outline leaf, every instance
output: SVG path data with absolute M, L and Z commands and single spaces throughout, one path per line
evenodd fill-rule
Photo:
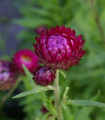
M 23 26 L 26 27 L 35 29 L 37 27 L 43 25 L 53 25 L 51 21 L 51 20 L 46 19 L 42 18 L 23 18 L 25 19 L 16 20 L 12 21 L 16 24 L 18 24 Z
M 39 87 L 35 89 L 29 91 L 23 92 L 13 97 L 14 98 L 18 98 L 26 96 L 31 94 L 40 92 L 50 90 L 46 87 Z
M 50 86 L 44 87 L 36 85 L 32 78 L 33 76 L 32 75 L 24 65 L 23 64 L 23 68 L 29 82 L 32 88 L 35 88 L 33 90 L 27 91 L 19 94 L 13 97 L 14 98 L 24 97 L 25 96 L 31 94 L 40 92 L 42 93 L 39 93 L 39 97 L 43 98 L 43 101 L 46 101 L 47 98 L 45 94 L 44 95 L 44 91 L 51 90 L 55 90 Z
M 27 78 L 29 83 L 33 89 L 34 87 L 35 89 L 36 85 L 32 78 L 33 76 L 25 66 L 23 64 L 23 68 Z
M 54 104 L 54 97 L 50 97 L 49 102 L 48 100 L 49 112 L 53 112 L 51 113 L 56 116 L 57 114 L 56 115 L 56 110 Z
M 68 85 L 65 89 L 63 96 L 63 99 L 65 100 L 69 97 L 67 96 L 69 89 Z
M 90 100 L 68 100 L 67 103 L 68 104 L 76 106 L 83 106 L 92 107 L 96 107 L 105 108 L 105 103 L 97 102 Z
M 84 107 L 86 108 L 82 108 L 78 113 L 75 119 L 76 120 L 88 120 L 89 116 L 93 109 L 93 107 Z
M 74 114 L 72 114 L 68 106 L 65 106 L 65 104 L 62 104 L 62 108 L 64 119 L 65 120 L 74 120 Z
M 32 15 L 30 16 L 38 15 L 48 17 L 50 17 L 50 15 L 49 11 L 47 11 L 44 9 L 42 9 L 34 7 L 31 7 L 27 6 L 29 7 L 24 7 L 20 8 L 20 12 L 25 16 L 26 16 L 30 15 L 28 16 Z
M 103 64 L 105 60 L 105 53 L 103 52 L 102 52 L 98 54 L 94 54 L 92 53 L 88 55 L 87 61 L 85 66 L 88 68 L 92 68 L 97 66 Z
M 89 120 L 90 115 L 94 108 L 92 107 L 84 107 L 80 109 L 75 118 L 75 120 Z M 100 94 L 100 89 L 97 94 L 93 97 L 92 96 L 92 100 L 97 100 Z
M 66 77 L 66 75 L 63 70 L 60 69 L 59 71 L 62 75 L 65 79 Z

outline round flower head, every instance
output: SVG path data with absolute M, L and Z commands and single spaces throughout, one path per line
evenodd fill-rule
M 82 36 L 80 35 L 76 37 L 76 35 L 75 31 L 70 29 L 71 28 L 67 28 L 63 26 L 59 27 L 58 25 L 56 28 L 52 27 L 52 28 L 46 31 L 43 31 L 40 36 L 41 37 L 36 37 L 36 40 L 37 44 L 34 44 L 35 52 L 39 58 L 39 62 L 44 64 L 46 66 L 55 70 L 56 69 L 62 69 L 66 70 L 74 65 L 78 64 L 78 62 L 85 53 L 86 52 L 82 50 L 83 46 L 83 44 L 85 41 L 86 40 L 81 40 L 82 38 Z
M 13 59 L 16 66 L 22 71 L 23 71 L 22 65 L 24 64 L 30 72 L 33 72 L 38 66 L 38 62 L 37 64 L 38 60 L 38 57 L 33 53 L 35 52 L 25 49 L 23 50 L 21 50 L 16 53 L 15 52 L 14 58 L 15 59 Z
M 12 67 L 14 67 L 12 63 L 7 61 L 0 60 L 0 90 L 9 90 L 12 86 L 13 88 L 13 86 L 15 83 L 17 79 L 15 72 L 15 69 Z
M 38 85 L 46 86 L 50 84 L 54 81 L 55 77 L 55 72 L 54 72 L 50 69 L 46 67 L 40 67 L 32 74 L 34 75 L 33 79 L 36 83 Z

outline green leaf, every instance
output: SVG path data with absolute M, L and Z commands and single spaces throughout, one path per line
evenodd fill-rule
M 32 88 L 35 88 L 36 86 L 36 85 L 32 78 L 33 76 L 25 66 L 23 64 L 23 68 L 26 75 L 28 81 Z
M 26 96 L 31 94 L 40 92 L 50 90 L 46 87 L 37 87 L 37 88 L 29 91 L 23 92 L 13 97 L 14 98 L 18 98 Z
M 65 89 L 63 96 L 63 99 L 65 100 L 69 97 L 67 96 L 69 89 L 68 85 Z
M 29 17 L 27 16 L 31 17 L 30 16 L 34 17 L 34 15 L 38 16 L 36 15 L 41 16 L 50 17 L 50 15 L 49 11 L 47 11 L 44 9 L 33 7 L 31 7 L 27 6 L 29 7 L 24 7 L 20 8 L 20 11 L 23 15 Z
M 46 19 L 42 18 L 23 18 L 25 19 L 16 20 L 12 21 L 16 24 L 17 24 L 21 25 L 25 27 L 31 28 L 35 28 L 42 25 L 53 25 L 51 21 L 51 20 Z
M 54 99 L 54 97 L 50 97 L 49 102 L 48 100 L 49 112 L 53 112 L 51 113 L 56 116 L 57 114 L 56 115 L 56 110 L 54 104 L 53 105 Z
M 93 53 L 89 54 L 87 60 L 87 64 L 85 66 L 88 68 L 92 68 L 98 66 L 96 65 L 100 65 L 104 63 L 105 59 L 105 53 L 103 52 L 102 52 L 98 54 L 94 53 L 96 54 Z
M 65 79 L 66 77 L 66 75 L 63 70 L 60 69 L 59 71 L 62 75 Z
M 72 114 L 68 106 L 65 106 L 65 104 L 62 104 L 62 108 L 64 119 L 65 120 L 74 120 L 74 114 Z
M 89 116 L 93 109 L 93 107 L 84 107 L 86 108 L 82 108 L 78 113 L 75 119 L 76 120 L 88 120 Z
M 91 112 L 93 111 L 94 107 L 84 107 L 80 109 L 75 118 L 75 120 L 89 120 Z M 97 100 L 100 94 L 100 89 L 97 94 L 93 97 L 92 96 L 92 100 Z
M 43 97 L 45 101 L 46 97 L 44 93 L 42 92 L 45 91 L 49 90 L 53 90 L 55 89 L 51 86 L 50 85 L 46 87 L 44 87 L 36 85 L 32 78 L 33 76 L 32 75 L 24 65 L 23 64 L 23 68 L 29 82 L 32 88 L 35 88 L 33 90 L 27 91 L 19 94 L 13 97 L 14 98 L 24 97 L 24 96 L 35 93 L 41 92 L 43 93 L 38 95 L 43 96 Z
M 92 107 L 96 107 L 105 108 L 105 103 L 97 102 L 90 100 L 67 100 L 67 104 L 68 104 L 76 106 L 83 106 Z

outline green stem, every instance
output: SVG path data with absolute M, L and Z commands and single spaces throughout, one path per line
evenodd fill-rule
M 63 118 L 61 106 L 60 100 L 59 89 L 59 70 L 57 70 L 56 73 L 56 78 L 54 82 L 54 86 L 55 88 L 54 92 L 55 100 L 55 104 L 57 112 L 57 116 L 58 120 L 63 120 Z
M 10 90 L 2 99 L 0 102 L 0 110 L 2 108 L 4 104 L 7 100 L 12 94 L 14 92 L 21 80 L 20 77 L 15 84 Z
M 103 28 L 100 22 L 100 21 L 97 9 L 97 5 L 95 0 L 90 0 L 91 5 L 94 19 L 97 25 L 98 29 L 100 33 L 100 34 L 103 44 L 105 44 L 105 38 Z

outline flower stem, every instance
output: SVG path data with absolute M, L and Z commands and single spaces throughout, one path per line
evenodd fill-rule
M 4 104 L 7 100 L 12 94 L 14 92 L 21 80 L 20 78 L 19 78 L 13 87 L 14 88 L 11 88 L 9 92 L 4 96 L 0 102 L 0 110 L 2 108 Z
M 57 116 L 58 120 L 63 120 L 63 118 L 61 106 L 60 100 L 59 89 L 59 70 L 57 70 L 56 73 L 56 78 L 54 82 L 54 86 L 55 88 L 54 93 L 55 99 L 55 103 L 57 114 Z
M 93 16 L 97 26 L 100 33 L 103 44 L 104 46 L 105 42 L 105 37 L 102 25 L 101 26 L 100 20 L 97 9 L 97 4 L 95 0 L 90 0 L 91 8 L 93 9 L 91 9 L 93 13 Z M 87 0 L 87 1 L 88 1 L 89 0 Z

